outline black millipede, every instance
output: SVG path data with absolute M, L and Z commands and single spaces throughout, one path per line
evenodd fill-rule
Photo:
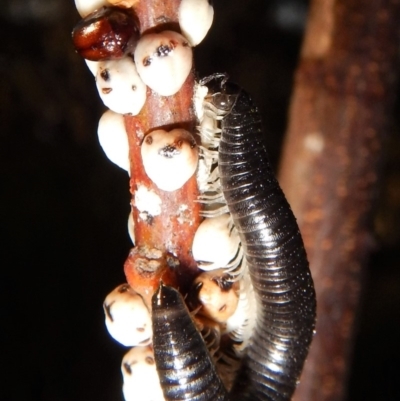
M 156 365 L 165 400 L 228 401 L 228 396 L 223 384 L 217 373 L 216 369 L 202 337 L 197 329 L 179 292 L 173 288 L 161 284 L 152 299 L 153 345 Z
M 221 135 L 218 151 L 218 166 L 221 189 L 234 224 L 239 233 L 256 298 L 257 308 L 256 326 L 229 397 L 233 400 L 286 401 L 290 400 L 298 381 L 314 331 L 316 310 L 315 292 L 303 243 L 296 220 L 271 168 L 263 141 L 263 132 L 260 114 L 247 93 L 228 80 L 224 74 L 215 74 L 204 79 L 200 83 L 208 86 L 210 94 L 206 101 L 223 116 L 221 123 Z M 189 353 L 184 358 L 196 359 L 196 353 L 206 351 L 204 343 L 188 343 L 182 339 L 181 323 L 169 317 L 161 322 L 171 330 L 175 327 L 178 337 L 174 337 L 172 347 L 157 328 L 159 315 L 164 306 L 153 304 L 154 348 L 156 361 L 165 358 L 170 362 L 159 371 L 164 394 L 166 381 L 163 369 L 169 369 L 168 374 L 174 376 L 173 356 L 184 350 Z M 207 384 L 204 388 L 221 388 L 218 376 L 205 374 L 204 379 Z M 169 400 L 182 399 L 210 400 L 229 399 L 216 397 L 194 398 L 165 398 Z M 180 392 L 185 393 L 185 384 L 182 383 Z M 199 377 L 198 389 L 203 378 Z M 212 376 L 215 382 L 208 382 Z

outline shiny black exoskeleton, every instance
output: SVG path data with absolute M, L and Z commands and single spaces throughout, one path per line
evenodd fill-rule
M 228 401 L 228 395 L 220 379 L 202 336 L 196 328 L 180 293 L 173 288 L 161 284 L 152 301 L 153 341 L 155 360 L 165 400 Z
M 257 311 L 256 326 L 241 367 L 229 396 L 229 400 L 289 401 L 296 387 L 314 333 L 316 309 L 315 292 L 303 243 L 296 220 L 271 168 L 263 141 L 263 133 L 260 115 L 249 95 L 236 85 L 229 82 L 224 74 L 216 74 L 200 81 L 208 86 L 210 94 L 207 99 L 213 108 L 223 112 L 221 123 L 221 137 L 218 152 L 218 166 L 222 191 L 235 225 L 239 233 L 257 301 Z M 174 348 L 187 347 L 177 338 Z M 202 347 L 197 345 L 189 351 L 195 353 Z M 203 400 L 220 400 L 212 397 Z M 158 334 L 156 330 L 154 336 L 156 342 Z M 156 355 L 158 345 L 154 343 Z M 169 320 L 171 325 L 175 324 L 173 320 Z

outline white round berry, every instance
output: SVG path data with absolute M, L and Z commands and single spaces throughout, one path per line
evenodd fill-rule
M 143 301 L 142 297 L 138 294 L 127 284 L 122 284 L 112 291 L 106 298 L 103 305 L 105 316 L 105 322 L 110 335 L 116 340 L 125 346 L 147 345 L 151 343 L 152 333 L 152 326 L 150 314 Z
M 187 40 L 181 34 L 171 31 L 164 31 L 161 33 L 151 33 L 142 36 L 138 43 L 134 53 L 134 56 L 138 72 L 143 81 L 154 91 L 163 96 L 170 96 L 178 92 L 184 83 L 190 72 L 192 67 L 192 50 Z
M 200 269 L 207 271 L 227 267 L 237 254 L 239 249 L 240 239 L 236 230 L 231 228 L 230 219 L 229 214 L 224 214 L 217 217 L 207 218 L 201 223 L 196 232 L 194 238 L 192 248 L 193 257 L 197 262 Z
M 75 5 L 79 14 L 83 18 L 103 6 L 109 5 L 107 0 L 75 0 Z
M 164 401 L 165 399 L 162 392 L 154 359 L 154 354 L 150 345 L 146 347 L 136 347 L 131 349 L 124 357 L 122 361 L 121 369 L 123 377 L 123 392 L 125 401 Z
M 174 191 L 182 187 L 196 171 L 198 160 L 198 148 L 192 135 L 187 131 L 183 129 L 174 129 L 169 132 L 162 130 L 155 130 L 146 135 L 141 147 L 141 152 L 144 169 L 149 178 L 154 182 L 157 187 L 165 191 Z
M 189 41 L 192 46 L 198 45 L 204 38 L 212 25 L 214 13 L 214 9 L 208 0 L 182 0 L 180 6 L 178 14 L 179 23 L 183 34 Z
M 239 283 L 227 281 L 227 277 L 224 277 L 225 274 L 224 269 L 220 269 L 210 272 L 203 272 L 194 280 L 194 288 L 197 288 L 198 301 L 203 305 L 199 312 L 200 314 L 209 318 L 219 323 L 226 323 L 229 318 L 235 313 L 238 303 Z
M 99 94 L 104 104 L 110 109 L 117 113 L 136 115 L 140 112 L 146 100 L 146 95 L 147 89 L 137 72 L 135 64 L 129 56 L 118 60 L 110 60 L 98 62 L 96 77 L 96 83 Z
M 125 127 L 123 115 L 114 112 L 108 109 L 102 116 L 99 122 L 98 129 L 98 136 L 99 142 L 108 159 L 129 173 L 130 172 L 129 149 L 128 139 Z

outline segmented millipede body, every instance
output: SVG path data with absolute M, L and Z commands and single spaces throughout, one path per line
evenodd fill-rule
M 290 400 L 299 378 L 311 341 L 315 325 L 316 304 L 313 284 L 303 243 L 296 220 L 272 171 L 262 137 L 263 133 L 260 115 L 249 95 L 221 74 L 216 74 L 203 80 L 211 91 L 211 107 L 226 112 L 221 122 L 221 135 L 218 152 L 218 165 L 221 188 L 229 210 L 240 236 L 256 297 L 257 307 L 256 325 L 245 357 L 231 393 L 231 400 L 258 400 L 279 401 Z
M 158 290 L 153 297 L 152 302 L 153 342 L 155 360 L 162 389 L 166 400 L 227 401 L 228 395 L 221 381 L 202 337 L 196 328 L 180 293 L 173 288 L 161 284 Z

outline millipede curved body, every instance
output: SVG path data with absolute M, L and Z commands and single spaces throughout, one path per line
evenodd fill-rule
M 196 328 L 180 293 L 173 288 L 162 284 L 153 297 L 152 302 L 153 344 L 156 365 L 165 400 L 220 401 L 228 401 L 227 393 L 220 379 L 202 336 Z
M 302 239 L 294 216 L 277 181 L 271 168 L 263 141 L 263 133 L 260 115 L 249 95 L 234 84 L 226 81 L 226 77 L 215 75 L 205 81 L 213 92 L 211 104 L 215 109 L 227 111 L 221 122 L 221 135 L 218 152 L 218 165 L 221 187 L 225 200 L 241 239 L 256 297 L 257 307 L 256 327 L 231 394 L 232 400 L 268 400 L 279 401 L 290 400 L 299 378 L 311 341 L 315 325 L 316 304 L 314 288 Z

